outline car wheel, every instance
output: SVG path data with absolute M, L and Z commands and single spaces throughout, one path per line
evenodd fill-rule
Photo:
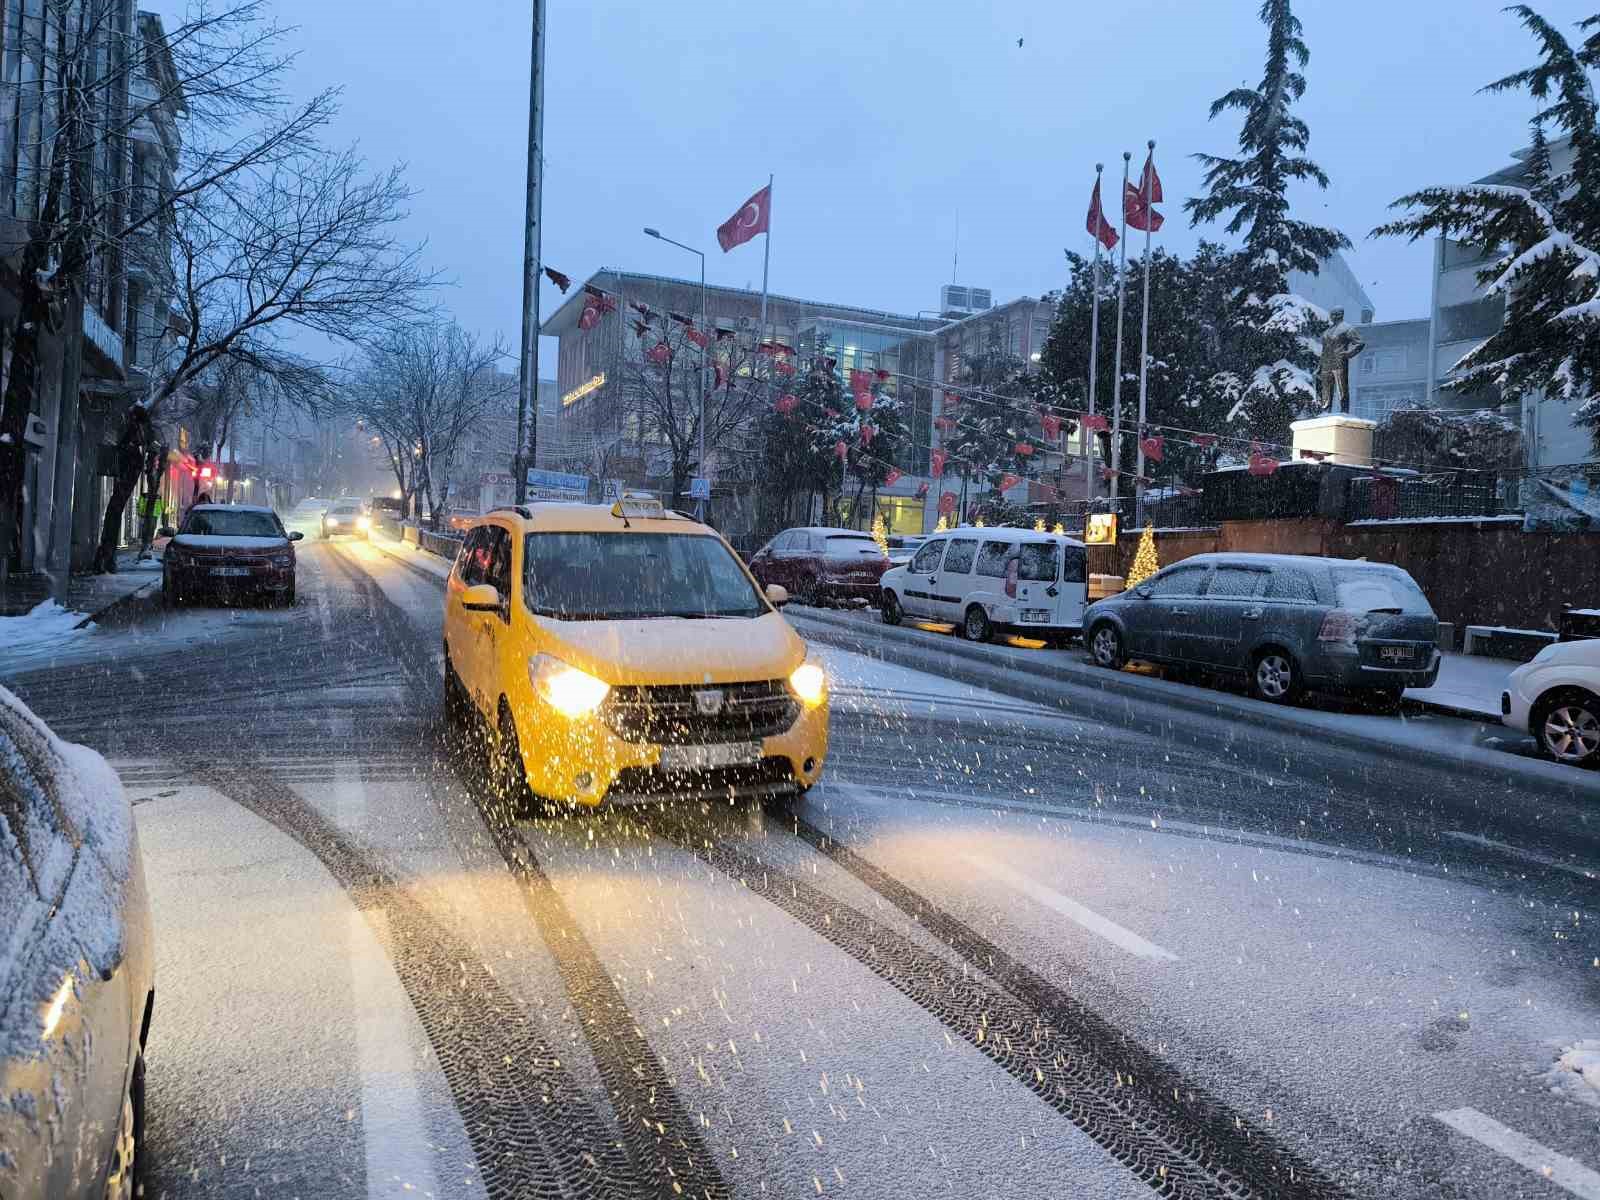
M 447 646 L 444 653 L 443 709 L 446 726 L 453 730 L 465 727 L 470 709 L 470 701 L 450 658 Z
M 1285 704 L 1295 702 L 1303 689 L 1300 673 L 1291 655 L 1278 647 L 1270 647 L 1256 654 L 1251 670 L 1250 683 L 1252 694 L 1257 698 L 1270 703 Z
M 890 626 L 900 625 L 902 618 L 902 611 L 896 595 L 892 591 L 884 590 L 880 598 L 880 610 L 883 623 Z
M 135 1060 L 128 1091 L 123 1103 L 111 1159 L 108 1165 L 104 1191 L 105 1200 L 133 1200 L 140 1190 L 141 1147 L 144 1131 L 145 1069 L 141 1053 Z
M 988 640 L 992 631 L 988 617 L 980 605 L 972 604 L 966 610 L 961 626 L 961 632 L 968 641 L 983 642 Z
M 1089 647 L 1091 656 L 1096 664 L 1106 669 L 1119 670 L 1126 664 L 1126 655 L 1121 635 L 1115 627 L 1107 622 L 1093 628 L 1089 638 Z
M 492 750 L 491 783 L 495 797 L 512 817 L 526 815 L 532 806 L 514 718 L 508 703 L 502 698 L 497 724 L 497 733 Z
M 291 607 L 295 606 L 297 594 L 295 582 L 291 582 L 289 586 L 282 595 L 281 602 L 284 607 Z
M 1600 698 L 1578 689 L 1568 689 L 1555 692 L 1541 699 L 1533 709 L 1530 726 L 1542 752 L 1554 761 L 1577 766 L 1592 766 L 1600 764 Z

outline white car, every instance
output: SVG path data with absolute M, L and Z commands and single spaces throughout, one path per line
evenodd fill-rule
M 996 634 L 1021 634 L 1059 644 L 1081 633 L 1087 597 L 1086 550 L 1082 542 L 1059 535 L 1012 528 L 961 528 L 927 537 L 907 564 L 885 571 L 880 582 L 879 602 L 884 624 L 895 625 L 905 618 L 951 623 L 969 640 L 984 641 Z
M 1511 673 L 1501 703 L 1504 724 L 1533 735 L 1543 753 L 1559 762 L 1582 766 L 1600 765 L 1600 639 L 1584 639 L 1553 644 L 1540 651 L 1534 659 Z

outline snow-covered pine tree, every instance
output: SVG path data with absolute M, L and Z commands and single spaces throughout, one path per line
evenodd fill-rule
M 962 358 L 955 382 L 972 393 L 957 392 L 956 404 L 940 414 L 956 422 L 941 441 L 949 456 L 948 470 L 959 474 L 962 480 L 962 502 L 964 512 L 970 484 L 982 479 L 993 489 L 997 487 L 1002 477 L 1009 473 L 1025 478 L 1036 472 L 1038 455 L 1017 455 L 1016 445 L 1039 436 L 1034 397 L 1039 377 L 1029 375 L 1024 362 L 1004 345 L 999 327 L 991 328 L 983 348 Z
M 1600 398 L 1593 395 L 1600 382 L 1600 123 L 1590 73 L 1600 62 L 1600 33 L 1592 34 L 1577 51 L 1555 27 L 1523 4 L 1511 9 L 1539 44 L 1539 62 L 1489 84 L 1482 91 L 1526 90 L 1540 104 L 1523 186 L 1473 184 L 1427 188 L 1400 198 L 1392 207 L 1410 210 L 1405 217 L 1379 227 L 1374 233 L 1416 239 L 1437 234 L 1472 245 L 1501 249 L 1477 275 L 1490 294 L 1504 296 L 1505 315 L 1500 330 L 1455 363 L 1443 388 L 1463 392 L 1493 387 L 1502 401 L 1519 401 L 1529 394 L 1566 400 L 1589 396 L 1577 414 L 1600 450 Z M 1570 144 L 1571 166 L 1560 172 L 1552 171 L 1546 127 L 1551 125 Z M 1590 17 L 1579 28 L 1600 27 L 1600 17 Z
M 1244 388 L 1241 401 L 1252 435 L 1275 442 L 1287 442 L 1289 421 L 1316 409 L 1314 373 L 1327 314 L 1288 290 L 1289 271 L 1316 273 L 1322 260 L 1351 244 L 1342 232 L 1293 219 L 1286 194 L 1290 183 L 1310 181 L 1326 189 L 1329 178 L 1306 154 L 1310 131 L 1291 106 L 1303 96 L 1307 82 L 1300 72 L 1310 60 L 1299 20 L 1292 14 L 1290 0 L 1264 0 L 1258 13 L 1269 35 L 1263 76 L 1258 86 L 1234 88 L 1211 104 L 1211 118 L 1233 109 L 1243 114 L 1237 158 L 1195 154 L 1205 166 L 1206 194 L 1185 201 L 1193 226 L 1227 217 L 1226 232 L 1244 235 L 1244 244 L 1231 263 L 1232 300 L 1223 348 Z
M 815 497 L 822 494 L 826 507 L 827 497 L 838 490 L 842 468 L 834 452 L 834 441 L 826 438 L 822 428 L 828 423 L 827 412 L 840 412 L 846 403 L 832 359 L 825 348 L 810 361 L 802 365 L 795 382 L 787 390 L 775 386 L 772 406 L 761 417 L 759 428 L 762 450 L 761 486 L 757 490 L 758 520 L 763 531 L 774 532 L 795 523 L 809 522 Z

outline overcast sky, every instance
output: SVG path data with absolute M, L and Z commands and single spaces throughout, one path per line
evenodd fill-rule
M 1191 230 L 1180 205 L 1201 183 L 1192 151 L 1235 152 L 1238 117 L 1207 118 L 1210 101 L 1231 87 L 1258 82 L 1266 43 L 1255 0 L 1132 0 L 1094 5 L 1046 0 L 813 0 L 805 5 L 705 0 L 643 5 L 633 0 L 548 0 L 543 261 L 579 279 L 602 266 L 695 276 L 697 259 L 641 235 L 646 224 L 707 251 L 710 281 L 760 287 L 761 241 L 721 254 L 713 230 L 775 173 L 771 290 L 910 313 L 937 305 L 939 285 L 950 281 L 959 209 L 959 282 L 992 288 L 996 303 L 1061 286 L 1064 246 L 1088 252 L 1084 217 L 1095 161 L 1118 173 L 1123 149 L 1133 150 L 1135 172 L 1153 136 L 1170 219 L 1157 242 L 1179 252 L 1221 229 Z M 530 31 L 529 0 L 277 0 L 282 21 L 295 26 L 297 89 L 343 85 L 343 110 L 332 137 L 358 142 L 374 165 L 404 160 L 417 196 L 411 229 L 457 284 L 444 299 L 466 326 L 518 338 Z M 1475 95 L 1482 83 L 1533 62 L 1533 42 L 1495 0 L 1303 0 L 1297 7 L 1311 55 L 1300 113 L 1311 129 L 1310 154 L 1331 176 L 1330 189 L 1294 195 L 1297 216 L 1338 226 L 1357 244 L 1350 261 L 1384 320 L 1427 315 L 1431 247 L 1365 237 L 1397 195 L 1426 184 L 1472 180 L 1504 164 L 1526 139 L 1527 97 Z M 1534 7 L 1567 30 L 1594 8 L 1593 0 L 1537 0 Z M 542 303 L 547 316 L 561 297 L 546 283 Z M 555 373 L 548 340 L 539 373 Z M 153 3 L 171 19 L 182 3 Z

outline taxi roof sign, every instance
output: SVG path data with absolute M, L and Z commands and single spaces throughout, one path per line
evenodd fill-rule
M 612 515 L 624 519 L 631 517 L 638 518 L 664 518 L 666 513 L 661 501 L 655 497 L 625 492 L 611 508 Z

